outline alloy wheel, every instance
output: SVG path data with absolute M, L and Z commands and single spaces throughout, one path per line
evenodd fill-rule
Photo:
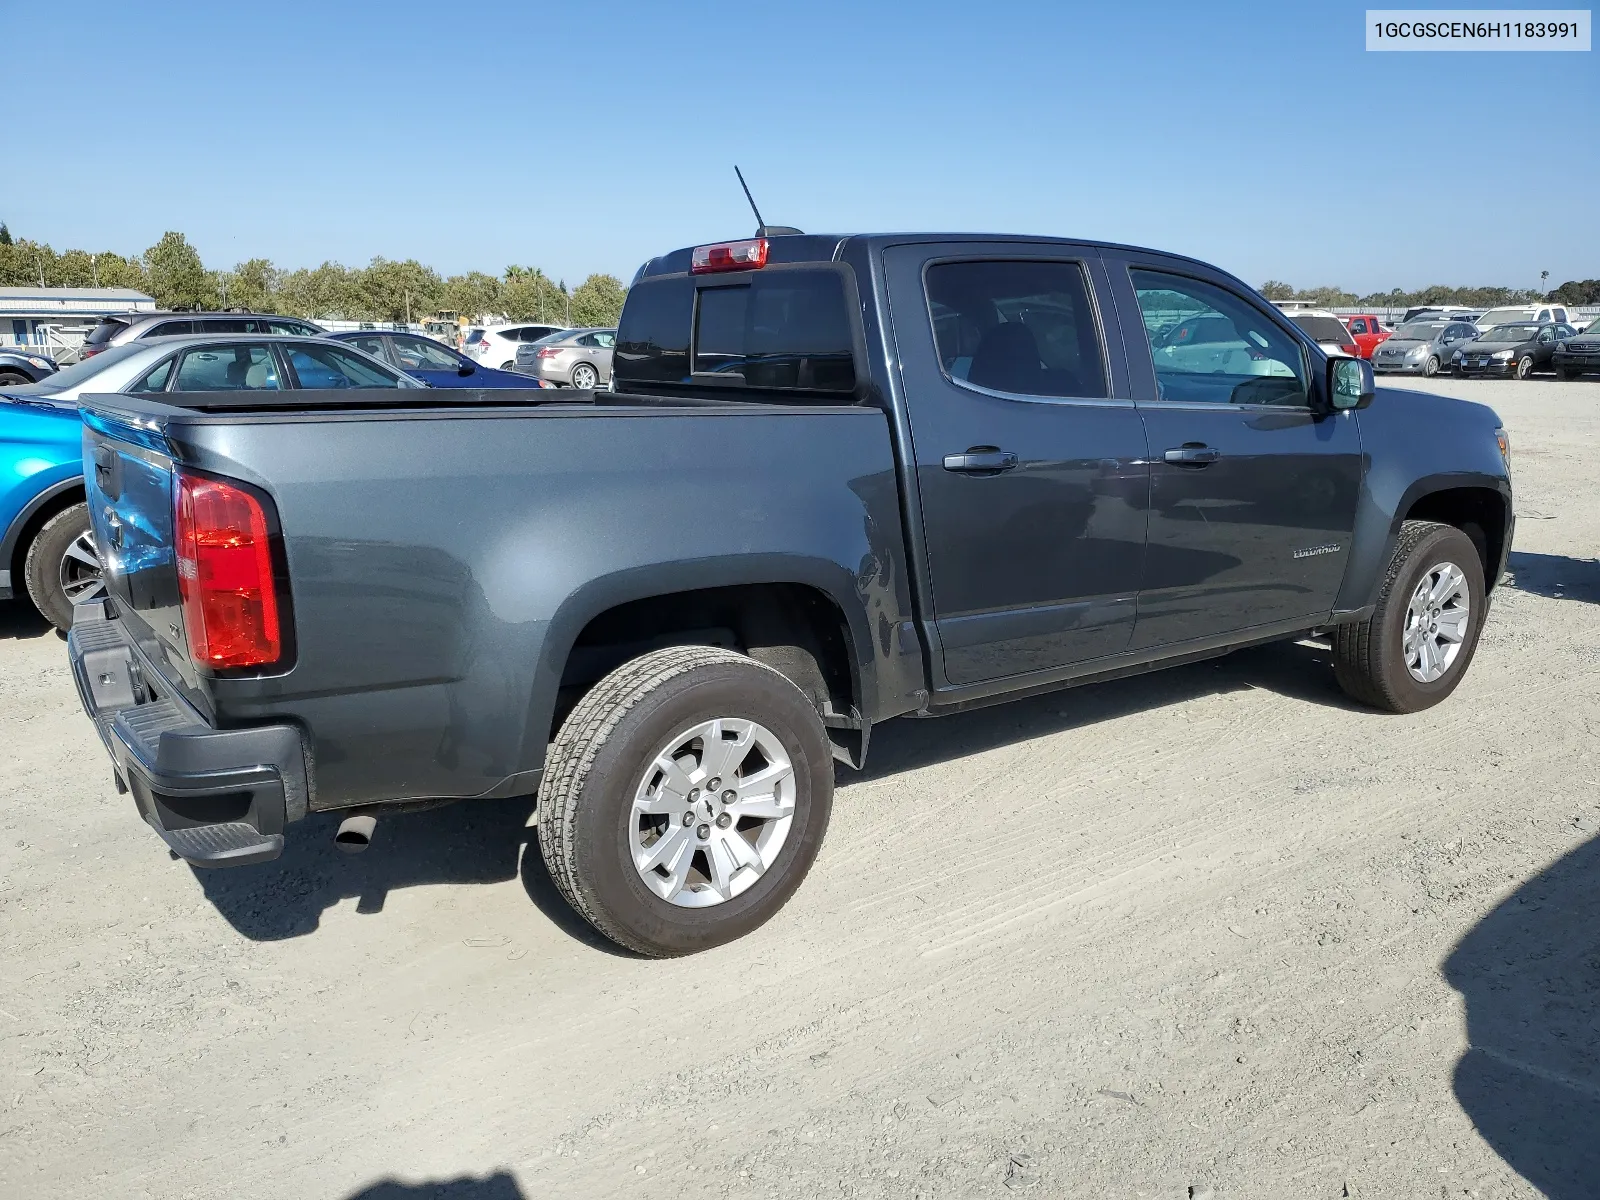
M 105 591 L 103 572 L 91 533 L 83 532 L 69 544 L 59 566 L 59 580 L 61 589 L 68 601 L 74 604 L 102 596 Z
M 1443 677 L 1456 662 L 1468 633 L 1470 616 L 1470 591 L 1465 573 L 1453 563 L 1441 562 L 1425 572 L 1416 587 L 1407 608 L 1403 633 L 1403 651 L 1408 672 L 1419 683 L 1433 683 Z
M 789 754 L 775 734 L 757 722 L 723 716 L 698 723 L 673 735 L 662 744 L 636 787 L 629 819 L 629 849 L 637 874 L 656 896 L 678 907 L 703 908 L 723 903 L 750 889 L 775 862 L 791 832 L 796 804 L 795 772 Z

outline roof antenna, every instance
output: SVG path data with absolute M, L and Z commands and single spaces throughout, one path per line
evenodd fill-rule
M 755 236 L 760 237 L 779 234 L 800 234 L 802 230 L 788 226 L 767 226 L 762 217 L 739 167 L 735 164 L 735 171 L 747 200 L 757 220 L 758 224 Z

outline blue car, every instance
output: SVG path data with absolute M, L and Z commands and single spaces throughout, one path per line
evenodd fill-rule
M 0 599 L 9 599 L 17 592 L 27 592 L 44 615 L 61 629 L 70 624 L 72 604 L 104 590 L 83 496 L 82 429 L 76 404 L 43 398 L 11 396 L 0 404 Z
M 537 388 L 542 386 L 538 380 L 528 375 L 486 367 L 430 338 L 409 333 L 366 330 L 332 332 L 326 336 L 352 344 L 357 348 L 436 388 Z

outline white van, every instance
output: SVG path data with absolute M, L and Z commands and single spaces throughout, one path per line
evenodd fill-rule
M 1497 307 L 1485 312 L 1475 323 L 1479 330 L 1486 330 L 1498 325 L 1521 322 L 1534 322 L 1542 324 L 1552 322 L 1568 323 L 1569 319 L 1567 309 L 1561 304 L 1540 304 Z

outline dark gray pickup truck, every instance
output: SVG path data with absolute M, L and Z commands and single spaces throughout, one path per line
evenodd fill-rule
M 176 854 L 201 867 L 263 862 L 308 812 L 344 810 L 341 838 L 362 845 L 375 815 L 431 802 L 537 793 L 540 848 L 561 891 L 603 934 L 645 955 L 682 954 L 739 936 L 768 918 L 802 882 L 830 817 L 835 759 L 860 767 L 875 722 L 933 715 L 1321 631 L 1331 635 L 1337 680 L 1357 700 L 1403 714 L 1443 700 L 1466 672 L 1513 534 L 1508 442 L 1493 411 L 1472 403 L 1394 390 L 1375 395 L 1369 363 L 1326 356 L 1285 317 L 1235 278 L 1195 260 L 1119 245 L 995 236 L 775 234 L 657 257 L 637 274 L 617 333 L 614 392 L 229 392 L 92 399 L 84 406 L 87 491 L 109 596 L 79 609 L 69 643 L 80 694 L 141 814 Z

